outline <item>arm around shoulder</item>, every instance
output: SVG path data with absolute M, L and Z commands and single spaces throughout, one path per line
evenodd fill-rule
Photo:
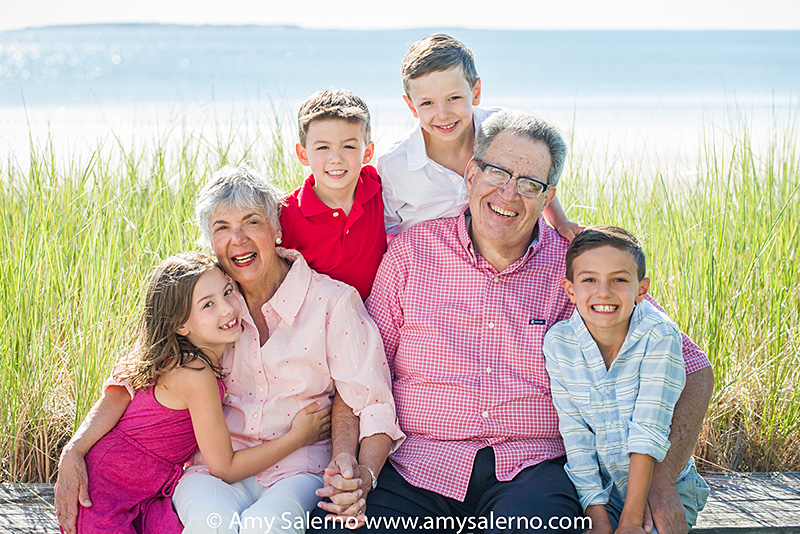
M 74 534 L 79 501 L 81 506 L 88 507 L 92 505 L 88 490 L 88 479 L 84 457 L 94 444 L 115 426 L 124 413 L 131 401 L 131 397 L 124 386 L 110 386 L 104 390 L 101 396 L 91 409 L 72 438 L 62 451 L 60 458 L 56 484 L 54 489 L 56 514 L 60 525 L 66 534 Z

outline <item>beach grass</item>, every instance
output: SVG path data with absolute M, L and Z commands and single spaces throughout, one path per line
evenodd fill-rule
M 294 158 L 292 135 L 282 133 L 279 119 L 270 127 L 252 130 L 229 124 L 211 138 L 185 130 L 161 139 L 133 142 L 106 138 L 89 157 L 58 153 L 58 140 L 31 140 L 29 154 L 13 154 L 0 164 L 0 315 L 5 333 L 0 338 L 0 382 L 3 402 L 0 417 L 0 478 L 4 481 L 54 481 L 59 452 L 95 400 L 112 365 L 129 344 L 148 271 L 166 255 L 194 248 L 197 233 L 193 220 L 193 199 L 202 180 L 221 165 L 246 163 L 269 173 L 286 191 L 300 183 L 304 172 Z M 800 243 L 800 160 L 793 125 L 777 126 L 770 139 L 756 147 L 741 121 L 705 138 L 688 177 L 684 165 L 671 161 L 654 164 L 608 162 L 611 149 L 571 159 L 557 191 L 571 218 L 586 223 L 611 223 L 627 227 L 644 239 L 653 294 L 680 326 L 709 354 L 716 376 L 715 394 L 695 453 L 703 470 L 800 470 L 800 275 L 796 256 Z

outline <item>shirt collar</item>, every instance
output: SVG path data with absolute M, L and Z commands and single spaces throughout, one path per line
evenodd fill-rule
M 649 302 L 644 301 L 635 305 L 631 318 L 625 340 L 621 346 L 617 357 L 627 351 L 629 346 L 637 341 L 642 337 L 649 332 L 651 325 L 644 322 L 644 318 L 655 309 Z M 586 326 L 576 306 L 572 315 L 568 321 L 570 326 L 576 334 L 581 346 L 585 349 L 596 345 L 594 339 Z
M 276 252 L 279 257 L 289 260 L 291 264 L 289 271 L 273 296 L 262 307 L 261 311 L 265 315 L 270 307 L 286 322 L 290 325 L 294 322 L 307 295 L 311 279 L 311 270 L 302 255 L 297 250 L 276 247 Z
M 305 180 L 297 197 L 298 207 L 302 215 L 307 218 L 334 211 L 318 198 L 313 188 L 315 181 L 314 175 L 310 174 Z M 376 195 L 380 193 L 380 184 L 378 176 L 373 166 L 369 165 L 365 165 L 361 170 L 356 188 L 354 202 L 363 205 Z
M 419 121 L 416 127 L 409 136 L 407 146 L 407 167 L 408 171 L 417 171 L 423 168 L 429 163 L 429 159 L 427 155 L 424 139 L 421 127 Z

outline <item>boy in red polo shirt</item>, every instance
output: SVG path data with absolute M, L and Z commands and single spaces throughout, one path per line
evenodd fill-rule
M 355 287 L 364 301 L 369 295 L 376 272 L 386 248 L 386 240 L 380 179 L 374 167 L 366 164 L 373 156 L 374 146 L 370 138 L 370 118 L 368 108 L 361 98 L 348 91 L 340 89 L 326 89 L 315 93 L 302 104 L 298 113 L 299 142 L 296 146 L 297 157 L 304 166 L 309 166 L 312 172 L 287 199 L 281 213 L 281 220 L 284 246 L 298 250 L 313 269 Z

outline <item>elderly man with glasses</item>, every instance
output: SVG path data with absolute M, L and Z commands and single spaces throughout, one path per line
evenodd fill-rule
M 424 222 L 400 234 L 391 245 L 381 265 L 367 307 L 381 331 L 391 372 L 399 422 L 408 439 L 391 456 L 366 499 L 365 515 L 372 520 L 368 531 L 393 532 L 421 529 L 444 532 L 479 530 L 493 532 L 553 530 L 578 533 L 588 527 L 574 489 L 564 470 L 565 455 L 542 353 L 543 336 L 553 324 L 570 316 L 574 308 L 561 287 L 568 244 L 541 216 L 554 195 L 568 149 L 558 131 L 548 123 L 524 114 L 504 110 L 485 120 L 476 140 L 474 157 L 466 172 L 470 206 L 460 217 Z M 713 377 L 707 357 L 684 335 L 683 350 L 688 375 L 686 387 L 675 410 L 669 455 L 656 469 L 650 493 L 650 510 L 659 533 L 686 532 L 686 523 L 674 481 L 693 450 L 713 388 Z M 340 508 L 328 503 L 321 505 L 332 512 Z M 390 522 L 414 519 L 417 525 Z

